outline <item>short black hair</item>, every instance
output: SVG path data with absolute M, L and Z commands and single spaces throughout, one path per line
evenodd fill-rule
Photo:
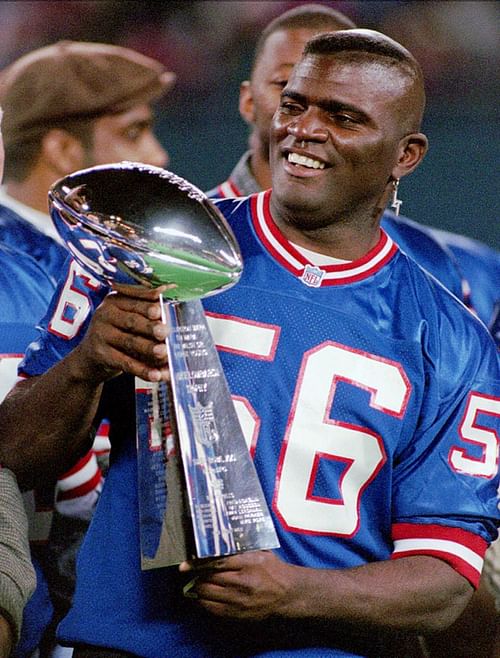
M 356 27 L 355 23 L 348 17 L 339 11 L 325 5 L 314 3 L 297 6 L 276 17 L 264 28 L 256 44 L 252 69 L 254 69 L 267 40 L 269 36 L 276 32 L 281 30 L 304 29 L 308 29 L 325 31 L 344 30 Z
M 332 54 L 340 52 L 358 52 L 369 53 L 407 63 L 415 69 L 420 69 L 418 62 L 410 52 L 399 43 L 387 36 L 374 30 L 364 29 L 347 29 L 338 31 L 332 31 L 318 35 L 310 39 L 304 50 L 304 54 Z

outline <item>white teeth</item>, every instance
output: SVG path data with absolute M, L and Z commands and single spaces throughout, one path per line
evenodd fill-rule
M 316 160 L 310 158 L 296 153 L 288 153 L 288 160 L 290 163 L 297 164 L 307 167 L 317 169 L 325 169 L 325 164 Z

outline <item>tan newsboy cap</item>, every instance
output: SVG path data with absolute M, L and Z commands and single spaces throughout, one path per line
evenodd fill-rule
M 25 141 L 63 121 L 126 111 L 136 105 L 153 101 L 170 88 L 175 80 L 175 74 L 169 71 L 159 62 L 128 48 L 113 45 L 91 42 L 61 41 L 51 45 L 35 50 L 19 58 L 0 73 L 0 105 L 3 111 L 2 131 L 5 145 Z

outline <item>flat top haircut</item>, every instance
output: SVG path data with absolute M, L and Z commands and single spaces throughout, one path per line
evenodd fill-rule
M 409 91 L 406 95 L 407 102 L 401 108 L 407 115 L 407 123 L 409 131 L 418 131 L 421 125 L 425 104 L 425 90 L 423 73 L 419 63 L 407 49 L 397 42 L 384 34 L 372 30 L 362 29 L 350 29 L 328 33 L 319 34 L 308 41 L 304 49 L 303 56 L 312 56 L 333 55 L 341 57 L 346 63 L 369 62 L 396 70 L 408 83 Z
M 327 6 L 319 4 L 306 4 L 291 9 L 278 16 L 274 19 L 265 27 L 260 36 L 255 47 L 254 60 L 252 70 L 254 69 L 257 62 L 267 40 L 271 34 L 281 30 L 306 29 L 327 31 L 351 29 L 356 27 L 355 23 L 349 18 L 340 12 Z

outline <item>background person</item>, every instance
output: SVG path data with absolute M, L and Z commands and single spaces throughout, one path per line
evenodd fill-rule
M 12 647 L 5 655 L 30 656 L 38 645 L 53 613 L 53 607 L 39 562 L 35 559 L 32 567 L 28 542 L 28 522 L 25 508 L 27 501 L 22 499 L 13 474 L 4 468 L 0 468 L 0 609 L 5 609 L 13 626 Z M 0 244 L 0 401 L 5 396 L 17 378 L 17 366 L 22 359 L 27 345 L 37 337 L 36 325 L 37 319 L 46 312 L 53 292 L 53 284 L 37 262 L 25 253 Z M 32 511 L 30 520 L 33 531 L 33 515 L 36 516 L 34 497 L 31 493 Z M 37 589 L 32 596 L 28 596 L 35 587 L 34 566 L 36 570 Z M 23 614 L 27 623 L 22 624 Z M 5 656 L 0 649 L 0 656 Z M 41 517 L 43 512 L 39 506 Z
M 19 362 L 25 346 L 37 336 L 33 325 L 37 317 L 46 310 L 53 290 L 51 282 L 35 261 L 23 253 L 0 245 L 0 400 L 7 391 L 8 383 L 15 379 Z M 8 658 L 20 638 L 23 612 L 35 588 L 35 572 L 30 559 L 27 518 L 20 492 L 14 474 L 0 465 L 0 658 Z M 4 156 L 2 136 L 0 131 L 0 182 L 3 174 Z
M 0 73 L 0 102 L 4 111 L 3 129 L 6 160 L 3 191 L 0 197 L 0 241 L 25 251 L 40 261 L 56 283 L 67 254 L 48 214 L 47 191 L 55 181 L 73 171 L 105 163 L 129 160 L 164 166 L 168 165 L 168 155 L 154 135 L 152 103 L 164 94 L 172 85 L 174 78 L 160 63 L 133 50 L 108 44 L 63 41 L 35 50 L 16 60 Z
M 140 161 L 159 166 L 168 164 L 168 155 L 154 135 L 152 104 L 169 90 L 174 80 L 174 74 L 165 70 L 162 64 L 131 49 L 100 43 L 62 41 L 23 55 L 0 73 L 0 100 L 4 108 L 3 132 L 6 151 L 5 184 L 0 193 L 0 243 L 20 249 L 35 259 L 50 278 L 53 292 L 68 254 L 48 214 L 47 193 L 53 182 L 74 170 L 120 160 Z M 40 631 L 50 620 L 52 608 L 46 586 L 48 580 L 56 613 L 43 641 L 42 651 L 50 653 L 56 625 L 70 604 L 74 583 L 74 566 L 76 555 L 102 487 L 101 465 L 105 469 L 109 450 L 108 425 L 105 421 L 98 430 L 93 449 L 66 473 L 57 473 L 59 480 L 24 495 L 29 514 L 33 556 L 38 572 L 38 591 L 26 611 L 23 633 L 16 656 L 30 655 L 40 640 Z M 33 335 L 23 343 L 20 335 L 13 333 L 18 361 Z M 33 308 L 31 318 L 33 326 L 42 315 Z M 4 379 L 5 394 L 14 381 L 13 377 Z M 12 294 L 17 294 L 14 280 Z M 56 510 L 52 517 L 55 500 Z

